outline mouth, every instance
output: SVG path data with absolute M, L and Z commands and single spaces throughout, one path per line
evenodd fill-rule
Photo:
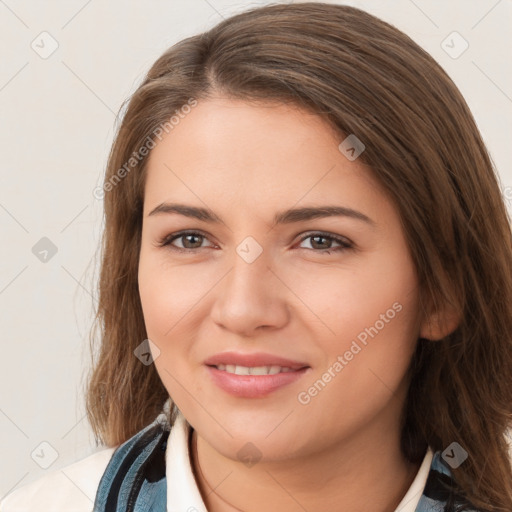
M 268 353 L 259 352 L 247 353 L 229 351 L 216 354 L 205 360 L 204 365 L 213 366 L 222 371 L 226 371 L 230 373 L 236 373 L 238 367 L 241 375 L 245 375 L 249 374 L 260 375 L 279 373 L 282 371 L 297 370 L 310 366 L 305 362 L 303 362 Z
M 212 368 L 232 374 L 237 375 L 275 375 L 281 373 L 286 373 L 298 371 L 308 367 L 307 365 L 300 368 L 295 368 L 277 365 L 255 366 L 250 367 L 246 366 L 230 364 L 219 364 L 215 365 L 206 365 Z
M 312 370 L 309 366 L 294 369 L 289 367 L 283 367 L 276 365 L 269 366 L 249 367 L 237 365 L 231 365 L 220 364 L 205 366 L 213 383 L 220 389 L 233 397 L 248 399 L 264 398 L 279 390 L 296 382 Z

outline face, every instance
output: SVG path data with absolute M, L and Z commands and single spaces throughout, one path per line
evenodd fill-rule
M 417 278 L 395 207 L 360 160 L 351 161 L 337 148 L 344 139 L 315 115 L 287 106 L 254 106 L 241 101 L 219 98 L 201 102 L 153 148 L 147 166 L 139 272 L 139 290 L 148 337 L 153 343 L 156 369 L 170 396 L 200 436 L 224 456 L 235 459 L 241 447 L 249 441 L 256 446 L 261 457 L 271 460 L 305 456 L 353 441 L 362 443 L 381 434 L 389 437 L 390 429 L 398 434 L 398 417 L 408 385 L 404 378 L 420 331 Z M 265 352 L 270 358 L 239 366 L 259 366 L 278 357 L 300 363 L 303 369 L 271 375 L 233 375 L 205 364 L 211 357 L 228 351 L 244 355 Z M 322 207 L 338 207 L 337 215 L 307 215 Z M 192 208 L 206 209 L 212 217 L 192 215 Z M 179 213 L 163 204 L 189 206 Z M 289 209 L 302 212 L 281 215 Z

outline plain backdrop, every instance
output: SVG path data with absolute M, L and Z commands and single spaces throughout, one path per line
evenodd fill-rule
M 151 0 L 147 1 L 95 0 L 0 0 L 0 31 L 2 38 L 0 64 L 0 145 L 1 152 L 0 219 L 1 233 L 0 302 L 2 338 L 0 418 L 1 445 L 0 496 L 41 476 L 44 472 L 57 470 L 97 450 L 85 415 L 83 392 L 89 362 L 88 339 L 93 317 L 98 269 L 95 263 L 102 226 L 102 202 L 93 196 L 94 187 L 100 186 L 115 127 L 116 116 L 123 100 L 133 92 L 154 60 L 173 43 L 209 28 L 230 15 L 267 2 L 248 2 L 221 0 Z M 508 0 L 451 1 L 415 0 L 364 0 L 344 3 L 360 7 L 395 25 L 428 51 L 451 76 L 471 108 L 500 176 L 508 207 L 512 209 L 512 183 L 511 156 L 512 80 L 508 31 L 512 23 L 512 2 Z

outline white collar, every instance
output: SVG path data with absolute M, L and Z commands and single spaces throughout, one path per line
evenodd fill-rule
M 167 512 L 208 512 L 202 498 L 191 467 L 189 451 L 189 439 L 191 427 L 179 409 L 176 418 L 170 432 L 166 452 L 167 507 Z M 430 469 L 433 453 L 429 447 L 416 476 L 410 487 L 394 512 L 414 512 L 422 495 Z
M 191 466 L 189 454 L 189 437 L 191 430 L 191 426 L 186 420 L 183 414 L 178 409 L 178 414 L 171 428 L 168 440 L 166 452 L 167 510 L 169 512 L 208 512 L 198 488 Z
M 407 492 L 395 510 L 395 512 L 415 512 L 425 487 L 430 470 L 434 453 L 429 446 L 415 478 L 412 483 Z

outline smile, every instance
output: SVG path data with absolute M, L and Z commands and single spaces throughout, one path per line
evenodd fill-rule
M 305 367 L 298 369 L 293 369 L 276 365 L 270 366 L 248 367 L 236 365 L 220 365 L 205 366 L 214 384 L 226 393 L 239 398 L 263 398 L 278 390 L 299 380 L 307 373 L 311 371 L 311 367 Z
M 231 365 L 219 364 L 215 366 L 218 370 L 225 371 L 232 374 L 241 375 L 274 375 L 274 374 L 290 372 L 294 371 L 292 368 L 273 365 L 274 366 L 259 366 L 251 367 L 236 365 Z

